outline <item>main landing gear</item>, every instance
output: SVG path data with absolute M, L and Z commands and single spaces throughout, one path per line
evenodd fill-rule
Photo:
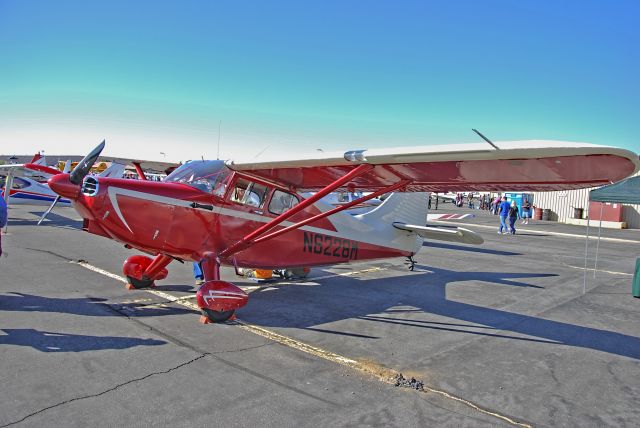
M 220 263 L 216 256 L 212 254 L 205 257 L 202 261 L 202 269 L 205 277 L 205 281 L 199 288 L 196 294 L 197 303 L 203 315 L 200 320 L 205 323 L 226 321 L 234 317 L 235 310 L 246 305 L 248 301 L 248 296 L 243 290 L 231 283 L 220 280 Z
M 206 255 L 201 262 L 205 280 L 196 293 L 197 304 L 202 313 L 201 320 L 206 323 L 213 322 L 224 322 L 234 317 L 235 310 L 246 305 L 248 301 L 248 296 L 243 290 L 231 283 L 220 280 L 220 264 L 215 255 Z M 161 254 L 152 259 L 142 255 L 135 255 L 130 257 L 124 262 L 123 271 L 128 283 L 126 288 L 137 289 L 155 286 L 155 281 L 165 279 L 168 273 L 166 266 L 172 261 L 171 257 Z
M 123 268 L 123 272 L 127 279 L 127 289 L 137 289 L 151 287 L 155 287 L 155 281 L 164 279 L 169 274 L 165 267 L 173 260 L 169 257 L 161 254 L 152 259 L 149 257 L 141 255 L 130 256 L 124 263 Z

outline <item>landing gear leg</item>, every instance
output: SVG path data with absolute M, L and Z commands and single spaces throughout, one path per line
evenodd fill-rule
M 202 313 L 200 320 L 203 323 L 220 323 L 231 319 L 235 319 L 235 309 L 222 310 L 218 310 L 207 307 L 208 301 L 214 301 L 218 299 L 226 300 L 224 299 L 239 300 L 243 298 L 239 295 L 235 294 L 235 290 L 229 290 L 228 286 L 235 288 L 239 291 L 246 297 L 242 291 L 233 285 L 220 281 L 220 262 L 216 255 L 210 254 L 204 257 L 201 263 L 202 269 L 204 276 L 204 282 L 200 287 L 197 293 L 199 305 Z M 245 301 L 242 305 L 246 304 L 246 298 Z
M 168 273 L 166 267 L 172 260 L 171 258 L 162 254 L 158 254 L 154 259 L 141 255 L 130 256 L 124 263 L 123 270 L 128 282 L 127 289 L 137 289 L 155 286 L 155 281 L 165 279 Z
M 413 271 L 417 262 L 413 259 L 413 255 L 407 257 L 407 261 L 404 263 L 408 265 L 408 269 L 411 271 Z

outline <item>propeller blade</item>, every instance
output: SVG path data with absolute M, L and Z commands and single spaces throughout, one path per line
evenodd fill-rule
M 45 212 L 40 219 L 37 224 L 38 225 L 42 224 L 41 223 L 45 218 L 52 210 L 58 202 L 62 197 L 63 196 L 57 195 L 53 202 Z
M 91 168 L 99 156 L 105 145 L 105 141 L 104 140 L 86 156 L 81 160 L 71 173 L 69 177 L 69 181 L 74 184 L 81 184 L 85 176 L 89 173 Z
M 71 161 L 69 158 L 65 163 L 63 170 L 63 173 L 70 173 L 71 169 Z

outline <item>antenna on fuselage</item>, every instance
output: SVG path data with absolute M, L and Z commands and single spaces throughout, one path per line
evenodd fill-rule
M 497 146 L 491 141 L 476 129 L 471 129 L 477 134 L 484 140 L 497 150 L 499 150 L 501 149 Z
M 267 146 L 255 155 L 254 158 L 259 158 L 259 156 L 261 156 L 264 152 L 270 148 L 270 145 L 267 145 Z

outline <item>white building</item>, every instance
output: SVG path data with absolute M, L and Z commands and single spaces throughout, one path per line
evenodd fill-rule
M 573 217 L 574 213 L 574 208 L 583 208 L 583 219 L 588 218 L 589 212 L 589 191 L 595 188 L 563 191 L 539 192 L 533 192 L 533 205 L 539 208 L 551 210 L 549 220 L 564 222 Z M 627 228 L 640 229 L 640 205 L 623 205 L 622 221 L 627 223 Z

